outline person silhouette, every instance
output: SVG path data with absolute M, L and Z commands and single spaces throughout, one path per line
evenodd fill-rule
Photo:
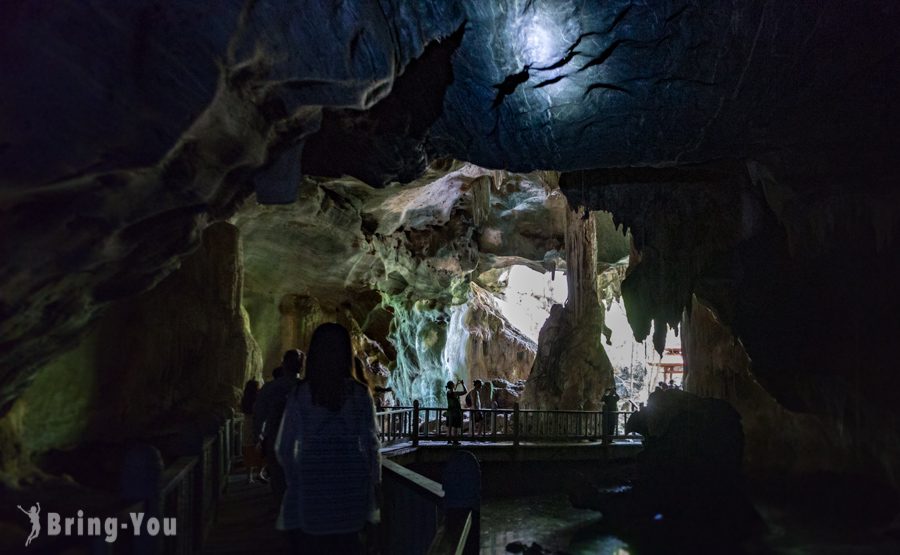
M 34 507 L 33 505 L 28 512 L 20 505 L 16 505 L 20 510 L 27 515 L 31 523 L 32 527 L 31 533 L 29 535 L 26 540 L 25 546 L 27 547 L 31 542 L 34 539 L 39 535 L 41 528 L 39 517 L 40 509 L 40 504 L 36 502 Z
M 363 541 L 364 531 L 380 521 L 381 461 L 374 403 L 368 386 L 354 377 L 354 352 L 350 333 L 343 325 L 326 322 L 315 329 L 310 343 L 305 376 L 288 395 L 274 451 L 286 476 L 286 489 L 281 502 L 276 528 L 287 531 L 295 553 L 339 553 L 343 555 L 363 555 L 368 552 Z

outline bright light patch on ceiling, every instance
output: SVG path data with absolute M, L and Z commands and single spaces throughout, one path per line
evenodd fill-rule
M 517 44 L 517 48 L 522 64 L 533 68 L 549 66 L 556 62 L 564 56 L 567 46 L 564 39 L 564 27 L 558 23 L 546 13 L 537 10 L 535 14 L 519 19 L 517 23 L 518 40 L 513 41 Z
M 542 102 L 548 110 L 555 105 L 579 101 L 583 94 L 583 88 L 574 85 L 572 80 L 568 76 L 574 69 L 571 61 L 554 68 L 554 66 L 565 59 L 572 44 L 573 37 L 577 37 L 579 32 L 576 23 L 562 19 L 560 13 L 550 13 L 545 10 L 536 9 L 529 15 L 519 18 L 509 30 L 511 53 L 515 58 L 517 68 L 529 68 L 530 76 L 525 96 L 528 100 L 528 109 L 534 112 L 535 117 L 552 118 L 561 116 L 545 110 L 543 115 L 538 116 L 541 110 L 532 104 L 535 100 Z M 535 128 L 543 127 L 542 122 L 535 122 Z M 545 124 L 551 123 L 548 118 Z
M 562 56 L 561 32 L 553 22 L 539 17 L 533 17 L 529 23 L 523 26 L 521 32 L 523 39 L 524 47 L 523 51 L 528 63 L 534 66 L 543 66 L 550 65 Z

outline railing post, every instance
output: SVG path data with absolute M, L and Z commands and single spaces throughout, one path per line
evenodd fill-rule
M 610 418 L 615 419 L 615 413 L 607 412 L 603 411 L 601 414 L 601 440 L 604 445 L 610 444 L 612 441 L 612 437 L 608 434 L 608 430 L 609 424 L 607 420 Z
M 419 423 L 420 419 L 419 410 L 420 404 L 418 400 L 414 400 L 413 405 L 413 418 L 411 434 L 412 446 L 418 446 L 419 440 Z
M 520 439 L 520 406 L 518 402 L 514 402 L 513 419 L 513 445 L 518 447 Z

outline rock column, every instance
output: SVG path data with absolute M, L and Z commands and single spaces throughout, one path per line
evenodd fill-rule
M 569 297 L 564 307 L 556 304 L 540 332 L 536 359 L 527 383 L 523 401 L 528 408 L 599 410 L 603 389 L 613 383 L 612 367 L 601 343 L 604 315 L 596 290 L 596 227 L 594 217 L 588 212 L 570 211 L 567 217 L 566 240 L 566 256 Z

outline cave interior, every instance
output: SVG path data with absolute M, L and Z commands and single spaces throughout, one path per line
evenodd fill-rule
M 782 552 L 897 553 L 900 537 L 900 379 L 896 346 L 900 308 L 900 222 L 898 4 L 890 0 L 817 2 L 705 1 L 424 0 L 133 2 L 7 2 L 0 6 L 0 491 L 4 499 L 102 507 L 121 498 L 118 476 L 135 444 L 156 446 L 170 464 L 180 435 L 209 429 L 235 413 L 247 380 L 268 380 L 286 348 L 306 349 L 317 325 L 335 321 L 347 327 L 370 384 L 391 389 L 390 404 L 442 406 L 446 380 L 491 380 L 499 408 L 599 411 L 605 388 L 615 387 L 624 399 L 646 403 L 663 349 L 677 345 L 685 366 L 678 385 L 693 401 L 719 399 L 739 420 L 738 471 L 767 530 L 740 539 Z M 19 549 L 27 530 L 14 502 L 0 506 L 0 548 Z M 811 526 L 796 539 L 772 520 L 786 512 L 829 523 L 833 535 Z M 641 546 L 640 533 L 626 526 L 618 553 L 670 552 Z M 700 471 L 658 462 L 672 480 L 692 481 Z M 716 461 L 717 433 L 732 433 L 713 426 L 699 451 Z M 502 480 L 502 471 L 485 467 L 484 479 Z

